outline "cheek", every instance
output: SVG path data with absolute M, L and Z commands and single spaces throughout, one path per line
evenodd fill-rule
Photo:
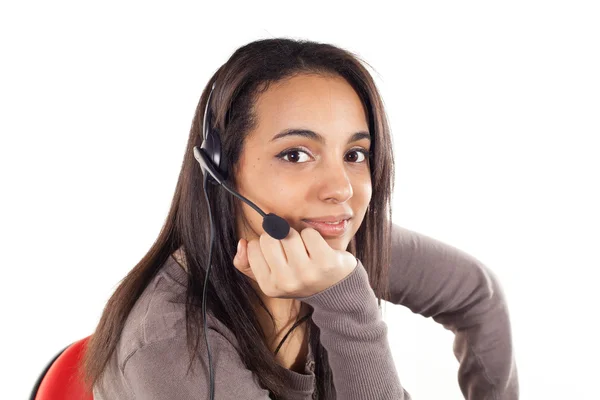
M 250 171 L 243 171 L 239 177 L 240 187 L 240 192 L 250 200 L 259 206 L 266 212 L 276 212 L 281 215 L 294 215 L 294 210 L 299 211 L 305 203 L 306 194 L 309 183 L 299 180 L 298 176 L 293 174 L 287 173 L 275 163 L 266 163 L 261 165 L 255 165 L 255 168 L 250 167 Z M 247 211 L 246 215 L 252 219 L 259 218 L 262 225 L 262 219 L 258 213 L 246 204 L 245 209 Z
M 293 215 L 294 213 L 289 211 L 301 209 L 301 205 L 305 202 L 310 183 L 302 181 L 290 174 L 274 172 L 271 172 L 268 177 L 262 178 L 269 181 L 264 183 L 263 191 L 261 195 L 267 205 L 268 203 L 274 209 L 278 209 L 283 214 Z
M 366 208 L 370 202 L 372 195 L 372 188 L 370 180 L 366 180 L 358 183 L 354 186 L 354 196 L 359 203 Z

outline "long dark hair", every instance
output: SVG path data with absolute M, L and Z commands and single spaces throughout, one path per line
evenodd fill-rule
M 361 100 L 368 118 L 369 130 L 372 136 L 370 169 L 372 185 L 372 198 L 362 223 L 347 249 L 362 261 L 379 304 L 389 296 L 388 271 L 390 262 L 391 198 L 394 181 L 394 164 L 390 131 L 381 97 L 371 76 L 363 64 L 369 65 L 353 53 L 330 44 L 284 38 L 274 38 L 255 41 L 238 48 L 224 65 L 217 70 L 204 88 L 194 115 L 181 169 L 168 216 L 155 242 L 144 257 L 123 279 L 105 306 L 97 327 L 89 341 L 80 372 L 90 390 L 100 378 L 119 340 L 126 318 L 141 294 L 166 260 L 177 249 L 182 248 L 188 271 L 186 322 L 190 362 L 197 356 L 206 357 L 197 351 L 202 331 L 202 298 L 210 236 L 208 208 L 204 194 L 202 172 L 193 155 L 193 147 L 202 143 L 202 125 L 207 98 L 215 81 L 216 86 L 211 99 L 212 125 L 219 130 L 224 153 L 229 161 L 229 180 L 232 186 L 237 187 L 234 173 L 246 135 L 257 125 L 253 106 L 258 96 L 268 89 L 269 85 L 298 74 L 307 73 L 342 77 L 352 86 Z M 237 238 L 235 220 L 241 208 L 237 199 L 216 185 L 207 185 L 216 230 L 208 288 L 206 310 L 225 324 L 236 336 L 240 344 L 240 356 L 247 368 L 255 373 L 261 384 L 275 398 L 280 398 L 285 391 L 283 376 L 279 373 L 274 356 L 268 347 L 253 307 L 258 297 L 246 276 L 233 267 L 232 260 L 236 252 Z M 311 330 L 310 342 L 315 359 L 316 399 L 335 399 L 335 390 L 326 350 L 320 344 L 318 327 L 308 318 Z

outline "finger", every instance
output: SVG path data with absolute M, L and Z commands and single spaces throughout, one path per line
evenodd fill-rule
M 273 286 L 271 280 L 271 270 L 263 254 L 258 240 L 252 240 L 248 242 L 247 248 L 248 260 L 257 282 L 263 292 L 268 295 L 273 292 Z
M 302 230 L 300 234 L 308 253 L 309 259 L 315 261 L 321 260 L 326 258 L 332 250 L 332 249 L 318 231 L 313 228 L 309 227 Z
M 299 232 L 294 229 L 291 226 L 287 237 L 281 240 L 280 241 L 282 247 L 286 257 L 288 261 L 288 265 L 292 268 L 295 266 L 307 265 L 310 260 L 309 255 L 304 242 Z
M 238 242 L 238 246 L 239 250 L 237 251 L 235 256 L 233 260 L 234 267 L 247 276 L 255 281 L 257 280 L 252 270 L 249 263 L 247 253 L 247 241 L 244 239 L 240 239 Z
M 266 233 L 263 233 L 259 239 L 260 246 L 263 252 L 265 258 L 272 270 L 273 270 L 273 267 L 282 265 L 287 264 L 287 259 L 284 250 L 280 241 L 272 237 Z
M 260 236 L 259 240 L 263 255 L 271 270 L 271 282 L 276 289 L 286 289 L 286 283 L 291 281 L 293 275 L 280 240 L 275 239 L 265 233 Z

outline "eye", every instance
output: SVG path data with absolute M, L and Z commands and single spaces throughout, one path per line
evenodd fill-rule
M 282 159 L 287 162 L 294 163 L 304 163 L 310 160 L 309 152 L 300 148 L 291 148 L 293 149 L 286 150 L 277 155 L 276 157 Z M 365 162 L 366 158 L 371 154 L 370 151 L 364 149 L 356 148 L 346 153 L 346 158 L 348 162 L 355 163 L 361 163 Z
M 303 163 L 309 160 L 309 157 L 307 152 L 298 148 L 294 148 L 280 153 L 277 157 L 291 163 Z M 305 157 L 300 156 L 304 155 Z
M 366 150 L 362 149 L 353 149 L 346 154 L 348 155 L 356 154 L 355 156 L 351 157 L 350 162 L 359 163 L 360 163 L 364 162 L 366 158 L 370 155 L 370 152 Z

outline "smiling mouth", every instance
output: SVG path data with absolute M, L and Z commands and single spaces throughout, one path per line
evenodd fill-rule
M 323 237 L 337 237 L 345 234 L 348 228 L 350 218 L 342 220 L 331 222 L 323 222 L 307 220 L 301 220 L 306 226 L 311 227 L 318 231 Z

